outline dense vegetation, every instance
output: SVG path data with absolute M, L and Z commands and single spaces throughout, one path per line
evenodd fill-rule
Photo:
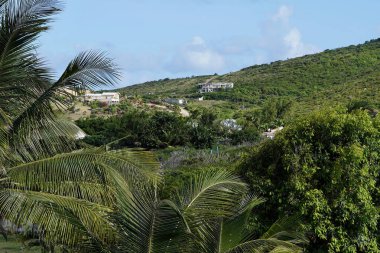
M 350 113 L 343 109 L 319 112 L 298 120 L 281 133 L 272 141 L 267 141 L 254 148 L 250 156 L 241 166 L 242 172 L 248 180 L 252 188 L 267 200 L 262 207 L 262 218 L 274 219 L 280 215 L 298 214 L 302 216 L 310 241 L 310 252 L 379 252 L 379 185 L 380 179 L 379 175 L 380 133 L 380 116 L 372 117 L 367 110 L 354 110 Z
M 79 127 L 85 131 L 88 135 L 83 141 L 88 144 L 96 146 L 100 146 L 117 141 L 117 142 L 111 146 L 119 148 L 128 147 L 142 147 L 151 149 L 164 148 L 171 146 L 189 146 L 197 148 L 210 148 L 221 143 L 227 143 L 238 144 L 246 142 L 253 142 L 259 139 L 258 127 L 245 125 L 241 131 L 227 126 L 224 126 L 220 120 L 217 120 L 217 115 L 210 111 L 194 111 L 191 117 L 185 118 L 175 113 L 159 111 L 154 111 L 134 109 L 130 109 L 125 111 L 123 115 L 106 118 L 91 118 L 79 120 L 76 122 Z

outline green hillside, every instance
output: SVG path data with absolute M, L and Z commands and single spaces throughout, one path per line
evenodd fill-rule
M 150 98 L 173 96 L 190 98 L 198 95 L 196 85 L 207 80 L 232 82 L 236 85 L 232 91 L 228 91 L 206 94 L 205 99 L 224 101 L 224 107 L 230 106 L 234 110 L 234 104 L 256 107 L 261 107 L 266 101 L 276 99 L 285 99 L 294 102 L 295 113 L 305 113 L 324 105 L 346 104 L 352 100 L 369 100 L 376 108 L 380 108 L 380 92 L 379 88 L 380 80 L 380 38 L 360 45 L 325 51 L 321 53 L 268 64 L 252 66 L 239 71 L 219 76 L 205 76 L 179 79 L 154 81 L 127 87 L 119 90 L 128 95 L 138 95 Z M 205 107 L 211 103 L 204 102 Z M 220 106 L 223 102 L 217 102 Z

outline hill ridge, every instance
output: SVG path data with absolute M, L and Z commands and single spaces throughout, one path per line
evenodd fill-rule
M 232 91 L 211 93 L 205 94 L 205 98 L 209 100 L 225 101 L 231 104 L 242 103 L 247 103 L 252 106 L 260 106 L 268 100 L 279 99 L 285 99 L 292 100 L 300 105 L 296 111 L 303 113 L 325 105 L 347 103 L 354 99 L 370 100 L 376 107 L 380 107 L 380 101 L 376 95 L 380 95 L 379 87 L 380 81 L 380 39 L 373 39 L 362 44 L 328 50 L 315 54 L 303 56 L 286 60 L 275 61 L 270 63 L 246 67 L 238 71 L 216 76 L 210 75 L 172 79 L 165 79 L 138 84 L 117 90 L 128 95 L 136 94 L 149 99 L 153 99 L 172 96 L 190 98 L 199 96 L 196 85 L 205 81 L 211 77 L 215 77 L 214 81 L 233 82 L 236 86 Z

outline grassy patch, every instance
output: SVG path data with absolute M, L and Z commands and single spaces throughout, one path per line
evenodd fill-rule
M 40 253 L 41 251 L 40 247 L 34 247 L 28 248 L 21 243 L 22 242 L 17 241 L 16 237 L 12 236 L 13 237 L 9 237 L 8 241 L 4 241 L 6 240 L 2 237 L 0 239 L 0 252 L 3 253 Z

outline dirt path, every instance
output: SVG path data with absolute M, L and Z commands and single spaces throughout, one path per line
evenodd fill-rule
M 77 110 L 73 113 L 71 112 L 67 112 L 66 114 L 69 120 L 75 121 L 81 119 L 79 118 L 88 117 L 91 115 L 90 107 L 82 104 L 83 103 L 79 102 L 75 104 L 75 110 Z
M 172 112 L 174 111 L 165 106 L 161 105 L 154 104 L 150 103 L 145 104 L 150 107 L 155 108 L 163 109 L 170 112 Z M 181 107 L 180 108 L 180 114 L 184 117 L 189 117 L 190 115 L 189 111 L 188 111 L 185 109 Z
M 183 117 L 190 117 L 190 115 L 189 111 L 185 110 L 187 109 L 181 108 L 180 109 L 181 111 L 180 112 Z
M 215 79 L 219 77 L 218 76 L 214 76 L 209 79 L 205 81 L 207 82 L 204 83 L 209 83 Z

